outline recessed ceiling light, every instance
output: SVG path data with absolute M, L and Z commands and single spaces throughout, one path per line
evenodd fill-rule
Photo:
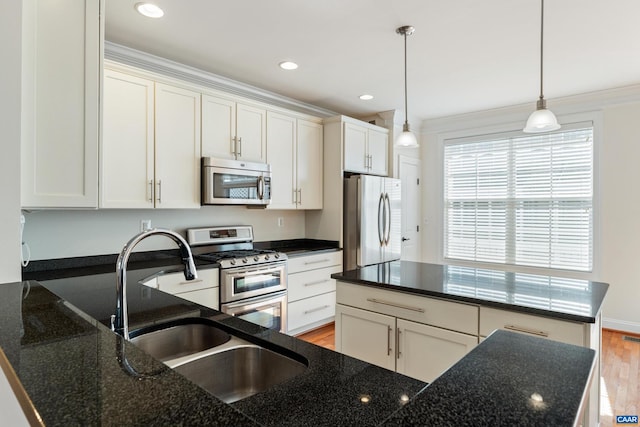
M 289 70 L 294 70 L 298 68 L 298 64 L 295 63 L 290 61 L 286 61 L 279 63 L 279 65 L 282 69 Z
M 374 98 L 373 95 L 368 94 L 364 94 L 359 96 L 359 99 L 364 100 L 370 100 Z
M 135 4 L 135 9 L 141 14 L 148 17 L 155 18 L 159 18 L 163 16 L 165 12 L 161 8 L 154 4 L 148 3 L 141 3 L 143 2 Z

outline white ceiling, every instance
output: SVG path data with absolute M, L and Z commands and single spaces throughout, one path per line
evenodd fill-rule
M 540 0 L 214 0 L 152 0 L 166 11 L 161 19 L 144 18 L 134 10 L 135 0 L 106 0 L 106 39 L 318 106 L 355 117 L 393 109 L 403 110 L 403 38 L 394 31 L 401 25 L 413 25 L 417 30 L 408 40 L 409 118 L 433 118 L 530 102 L 533 110 L 539 89 Z M 545 96 L 553 110 L 553 98 L 640 83 L 640 0 L 548 0 L 545 4 Z M 277 67 L 282 60 L 293 60 L 300 65 L 299 70 L 286 72 Z M 360 101 L 357 96 L 368 92 L 376 97 L 370 101 Z

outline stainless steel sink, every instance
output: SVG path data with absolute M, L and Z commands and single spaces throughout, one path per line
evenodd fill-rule
M 132 333 L 133 338 L 129 340 L 138 347 L 155 358 L 164 362 L 195 354 L 219 346 L 228 342 L 231 338 L 230 334 L 209 324 L 194 321 L 189 323 L 177 324 L 149 332 L 143 333 L 136 336 Z
M 242 344 L 236 347 L 217 352 L 180 365 L 173 369 L 183 375 L 226 403 L 231 403 L 268 389 L 273 386 L 288 380 L 305 371 L 307 366 L 303 363 L 265 348 L 251 344 Z

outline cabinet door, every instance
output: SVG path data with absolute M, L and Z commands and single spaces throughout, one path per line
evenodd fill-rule
M 297 125 L 297 187 L 299 191 L 298 196 L 298 209 L 322 209 L 323 205 L 323 128 L 320 124 L 303 120 L 298 120 Z
M 213 157 L 229 159 L 235 159 L 235 151 L 236 109 L 236 104 L 233 100 L 206 95 L 202 95 L 202 157 Z
M 295 154 L 296 148 L 296 119 L 285 115 L 269 112 L 267 112 L 267 162 L 271 165 L 272 177 L 272 181 L 271 202 L 268 206 L 269 209 L 296 209 L 296 184 L 294 179 L 296 174 Z
M 368 149 L 370 173 L 384 176 L 388 176 L 388 134 L 384 132 L 380 132 L 369 128 L 368 133 Z
M 163 84 L 156 83 L 155 105 L 155 149 L 156 207 L 161 208 L 200 208 L 200 94 L 195 92 Z
M 24 0 L 23 5 L 23 78 L 22 92 L 23 130 L 21 146 L 21 203 L 23 208 L 53 207 L 94 208 L 98 206 L 98 166 L 99 104 L 100 79 L 102 72 L 102 48 L 103 14 L 100 10 L 103 5 L 101 0 L 78 1 L 74 0 L 44 1 Z
M 336 303 L 335 324 L 335 342 L 336 350 L 342 353 L 391 370 L 395 370 L 395 341 L 394 337 L 395 325 L 395 318 L 393 317 L 358 309 Z
M 236 115 L 237 159 L 253 162 L 266 162 L 266 110 L 242 104 L 236 104 Z
M 104 70 L 103 133 L 101 148 L 101 171 L 100 208 L 153 208 L 154 186 L 154 82 L 111 70 Z
M 397 344 L 398 348 L 397 361 L 397 371 L 408 376 L 428 382 L 432 382 L 446 370 L 458 361 L 477 345 L 477 337 L 400 319 L 397 319 Z
M 367 173 L 368 169 L 368 161 L 366 149 L 367 145 L 367 130 L 365 127 L 359 126 L 349 123 L 344 123 L 344 170 L 346 171 Z

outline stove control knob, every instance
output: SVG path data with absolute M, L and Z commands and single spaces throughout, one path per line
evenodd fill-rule
M 244 263 L 247 263 L 248 261 L 246 257 L 242 259 L 243 264 Z
M 278 259 L 280 258 L 280 254 L 279 253 L 275 253 L 274 256 L 277 260 Z
M 253 257 L 254 261 L 258 262 L 259 260 L 259 255 L 258 257 L 257 255 Z
M 235 265 L 236 264 L 236 260 L 235 259 L 231 259 L 230 262 L 231 265 Z
M 270 258 L 270 257 L 267 253 L 264 257 L 265 260 L 269 260 Z

